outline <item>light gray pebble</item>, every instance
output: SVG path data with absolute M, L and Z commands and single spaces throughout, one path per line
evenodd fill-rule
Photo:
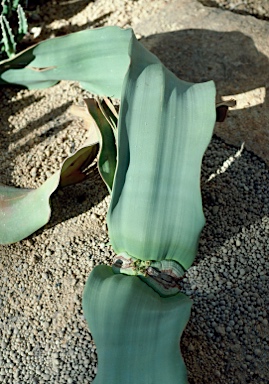
M 261 356 L 262 352 L 259 348 L 255 348 L 254 350 L 254 354 L 257 356 Z
M 225 328 L 224 326 L 216 326 L 215 329 L 216 332 L 222 336 L 225 336 L 226 333 Z
M 268 324 L 268 320 L 266 319 L 262 319 L 262 321 L 263 325 L 267 326 Z
M 236 239 L 236 246 L 239 247 L 241 246 L 241 241 L 238 239 Z
M 235 293 L 237 296 L 241 295 L 242 291 L 241 289 L 237 287 L 236 289 L 235 287 Z
M 232 344 L 230 348 L 232 352 L 239 352 L 240 348 L 240 344 Z
M 213 215 L 217 215 L 217 214 L 219 211 L 219 206 L 213 206 L 212 211 Z

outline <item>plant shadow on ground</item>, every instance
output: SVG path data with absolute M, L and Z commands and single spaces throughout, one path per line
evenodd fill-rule
M 70 18 L 85 9 L 89 3 L 94 2 L 94 0 L 66 0 L 54 1 L 42 0 L 38 2 L 31 0 L 27 2 L 27 6 L 25 7 L 26 11 L 34 12 L 41 8 L 41 12 L 43 7 L 48 7 L 52 10 L 50 19 L 48 15 L 46 21 L 50 22 L 57 19 Z M 39 12 L 42 14 L 46 14 L 47 13 Z
M 29 36 L 21 43 L 21 49 L 26 48 L 27 44 L 34 44 L 52 36 L 56 37 L 65 35 L 69 33 L 77 32 L 89 28 L 103 27 L 107 19 L 110 16 L 111 12 L 104 13 L 98 17 L 92 19 L 92 15 L 89 14 L 87 22 L 82 25 L 68 23 L 68 25 L 61 26 L 61 23 L 50 28 L 50 24 L 54 22 L 63 20 L 67 21 L 82 12 L 89 4 L 94 2 L 94 0 L 75 0 L 59 1 L 51 3 L 52 2 L 44 0 L 37 5 L 35 2 L 29 4 L 28 9 L 28 20 L 30 28 L 42 26 L 41 32 L 37 39 L 32 40 Z
M 0 145 L 0 152 L 5 154 L 6 161 L 1 163 L 0 174 L 0 182 L 9 185 L 11 176 L 14 169 L 14 165 L 13 161 L 16 157 L 28 151 L 30 147 L 34 147 L 41 143 L 49 137 L 52 137 L 69 126 L 71 119 L 58 124 L 58 119 L 69 107 L 73 103 L 70 101 L 56 108 L 52 108 L 35 120 L 22 122 L 21 127 L 13 126 L 12 122 L 10 122 L 10 116 L 13 116 L 20 112 L 25 110 L 25 114 L 27 115 L 27 107 L 38 102 L 42 101 L 43 97 L 32 94 L 17 98 L 17 94 L 21 89 L 14 87 L 8 87 L 4 86 L 0 88 L 0 94 L 2 107 L 1 116 Z M 34 143 L 24 139 L 42 126 L 47 127 L 45 129 L 34 136 Z M 11 143 L 17 143 L 11 151 L 9 147 Z M 24 140 L 24 144 L 19 144 L 20 140 Z M 48 128 L 45 124 L 50 125 Z M 7 152 L 10 155 L 6 156 Z
M 101 178 L 95 175 L 94 182 L 90 179 L 81 183 L 58 189 L 51 197 L 51 204 L 52 212 L 50 220 L 46 226 L 46 228 L 52 228 L 58 224 L 77 216 L 88 211 L 92 207 L 98 204 L 108 195 L 108 191 L 104 183 Z M 42 231 L 42 228 L 38 231 L 38 232 Z
M 269 59 L 256 49 L 253 39 L 240 32 L 220 32 L 203 29 L 188 29 L 183 30 L 152 35 L 141 39 L 141 43 L 158 57 L 164 64 L 169 69 L 179 78 L 186 81 L 197 82 L 212 80 L 216 83 L 217 93 L 217 97 L 228 95 L 234 95 L 255 89 L 262 86 L 265 86 L 269 79 Z M 267 94 L 266 105 L 269 103 Z M 240 114 L 245 112 L 241 110 Z M 236 111 L 233 113 L 240 113 Z

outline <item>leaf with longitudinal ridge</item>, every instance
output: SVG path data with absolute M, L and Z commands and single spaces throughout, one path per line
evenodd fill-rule
M 130 62 L 129 50 L 129 46 L 132 35 L 132 29 L 123 30 L 117 27 L 107 27 L 91 30 L 87 30 L 52 39 L 47 40 L 36 45 L 15 56 L 12 60 L 7 60 L 0 64 L 0 84 L 4 84 L 8 83 L 22 85 L 29 89 L 44 88 L 51 86 L 62 80 L 66 80 L 79 81 L 83 88 L 95 94 L 119 98 L 121 94 L 122 84 Z
M 126 252 L 131 256 L 144 260 L 153 260 L 172 259 L 178 262 L 186 269 L 191 265 L 196 255 L 199 237 L 204 224 L 200 187 L 200 172 L 202 157 L 211 137 L 216 117 L 215 104 L 215 89 L 213 81 L 200 84 L 187 83 L 178 79 L 161 64 L 159 60 L 144 49 L 141 44 L 134 39 L 132 49 L 132 62 L 125 80 L 119 120 L 118 165 L 115 177 L 111 203 L 107 218 L 109 233 L 112 246 L 117 253 Z
M 93 269 L 86 283 L 83 295 L 83 311 L 96 344 L 98 356 L 98 372 L 93 384 L 102 384 L 106 383 L 117 384 L 183 384 L 187 383 L 187 372 L 178 346 L 181 335 L 189 318 L 192 301 L 185 295 L 181 293 L 169 298 L 164 298 L 143 282 L 136 276 L 128 276 L 114 273 L 110 267 L 105 265 L 99 265 Z

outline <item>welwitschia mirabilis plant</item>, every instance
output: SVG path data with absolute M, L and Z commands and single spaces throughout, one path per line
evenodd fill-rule
M 69 48 L 57 41 L 60 58 L 57 62 L 57 55 L 49 59 L 51 52 L 49 42 L 45 48 L 38 46 L 24 53 L 24 67 L 22 57 L 15 62 L 18 69 L 11 68 L 14 62 L 8 62 L 1 75 L 2 81 L 19 83 L 30 87 L 51 85 L 60 79 L 71 79 L 80 80 L 86 88 L 96 93 L 109 96 L 118 96 L 121 89 L 121 107 L 115 141 L 117 145 L 117 160 L 115 177 L 106 179 L 112 188 L 112 198 L 107 218 L 110 240 L 117 255 L 113 267 L 99 266 L 93 270 L 86 284 L 83 299 L 83 310 L 97 345 L 98 359 L 98 373 L 94 383 L 129 384 L 136 383 L 187 384 L 186 369 L 178 348 L 179 339 L 190 315 L 191 300 L 180 292 L 180 280 L 186 269 L 190 267 L 196 254 L 199 236 L 204 223 L 200 190 L 200 171 L 202 156 L 210 140 L 216 116 L 215 109 L 215 88 L 213 82 L 194 84 L 179 80 L 139 43 L 131 31 L 106 27 L 98 32 L 103 37 L 99 40 L 95 34 L 94 50 L 100 53 L 113 39 L 113 33 L 118 37 L 117 46 L 113 52 L 113 61 L 109 55 L 106 63 L 95 58 L 86 69 L 81 62 L 81 71 L 72 72 L 73 62 L 67 59 Z M 123 58 L 125 63 L 113 78 L 112 89 L 109 80 L 116 66 Z M 115 167 L 108 157 L 102 163 L 101 169 L 105 171 Z M 103 117 L 97 113 L 92 113 L 97 125 L 103 124 Z M 115 57 L 115 52 L 122 52 L 126 49 L 127 55 Z M 106 135 L 101 135 L 105 149 Z M 95 106 L 89 104 L 89 110 Z M 100 68 L 100 75 L 95 78 Z

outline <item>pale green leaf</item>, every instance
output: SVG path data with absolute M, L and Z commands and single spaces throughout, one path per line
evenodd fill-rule
M 132 50 L 132 61 L 124 86 L 119 122 L 118 167 L 115 177 L 111 203 L 107 218 L 109 232 L 111 243 L 116 253 L 126 252 L 132 257 L 144 260 L 156 260 L 169 259 L 177 261 L 187 270 L 195 258 L 200 233 L 205 223 L 202 207 L 200 188 L 200 172 L 202 157 L 211 137 L 216 117 L 215 106 L 215 88 L 213 82 L 198 84 L 187 83 L 178 79 L 161 64 L 158 59 L 148 52 L 134 39 Z
M 179 345 L 180 338 L 189 318 L 192 302 L 188 297 L 181 293 L 169 298 L 163 298 L 151 288 L 136 276 L 128 276 L 114 273 L 109 266 L 101 265 L 94 268 L 89 277 L 83 293 L 83 311 L 97 348 L 98 358 L 98 372 L 93 384 L 115 383 L 120 384 L 187 384 L 187 372 L 180 352 Z
M 100 137 L 99 141 L 100 145 L 100 149 L 98 159 L 98 168 L 101 176 L 103 180 L 107 186 L 110 193 L 112 189 L 117 159 L 117 151 L 115 138 L 114 133 L 112 127 L 115 123 L 115 117 L 105 102 L 97 101 L 93 99 L 86 99 L 85 101 L 89 112 L 95 122 L 97 128 L 98 128 Z
M 0 184 L 0 243 L 4 244 L 16 242 L 21 240 L 28 236 L 47 223 L 50 217 L 51 210 L 49 203 L 49 199 L 51 195 L 57 187 L 59 180 L 59 175 L 57 172 L 43 184 L 40 188 L 34 189 L 24 189 L 16 188 Z
M 22 85 L 29 89 L 44 88 L 51 86 L 62 80 L 66 80 L 79 81 L 83 88 L 95 94 L 119 98 L 121 94 L 123 80 L 128 68 L 130 62 L 129 51 L 129 45 L 133 33 L 131 29 L 124 30 L 117 27 L 108 27 L 91 30 L 87 30 L 48 40 L 40 43 L 33 47 L 26 50 L 11 60 L 6 60 L 0 67 L 0 83 L 4 84 L 8 83 Z
M 14 243 L 23 239 L 31 234 L 46 224 L 49 220 L 51 214 L 50 201 L 50 196 L 56 189 L 60 183 L 63 186 L 80 182 L 91 176 L 91 173 L 84 171 L 97 155 L 98 148 L 98 144 L 94 143 L 90 143 L 86 146 L 81 148 L 76 152 L 65 160 L 60 170 L 58 171 L 48 179 L 38 189 L 22 189 L 0 184 L 0 244 Z

